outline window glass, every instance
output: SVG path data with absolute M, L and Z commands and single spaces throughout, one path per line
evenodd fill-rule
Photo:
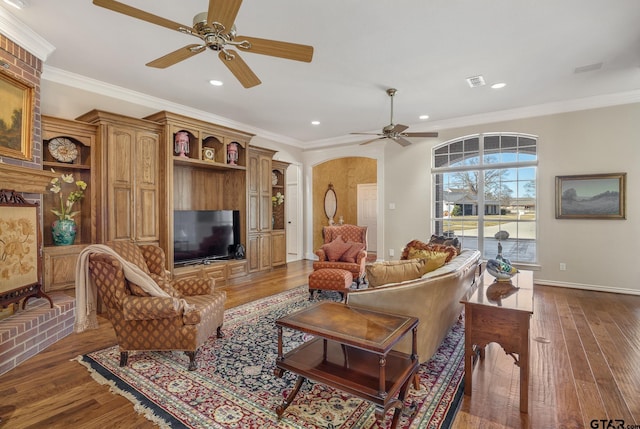
M 485 259 L 494 258 L 498 251 L 498 243 L 502 248 L 502 255 L 515 263 L 537 263 L 536 242 L 537 197 L 536 188 L 537 154 L 537 139 L 531 136 L 510 133 L 494 134 L 468 136 L 445 143 L 433 149 L 433 195 L 434 200 L 433 233 L 440 235 L 457 236 L 461 240 L 463 247 L 481 250 Z

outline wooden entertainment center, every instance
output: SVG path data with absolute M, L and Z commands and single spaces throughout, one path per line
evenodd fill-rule
M 51 224 L 56 217 L 49 211 L 58 203 L 50 192 L 44 194 L 43 204 L 44 222 L 44 291 L 73 288 L 75 279 L 75 262 L 80 251 L 89 244 L 118 240 L 131 240 L 139 244 L 157 243 L 166 251 L 167 268 L 177 277 L 205 276 L 216 279 L 217 284 L 257 271 L 266 270 L 286 263 L 285 204 L 272 205 L 272 197 L 278 192 L 285 195 L 287 163 L 273 160 L 274 151 L 250 146 L 252 134 L 165 111 L 139 119 L 105 111 L 93 110 L 73 120 L 62 119 L 48 116 L 42 116 L 43 154 L 43 170 L 54 168 L 57 174 L 72 174 L 88 184 L 84 199 L 79 202 L 78 233 L 74 246 L 54 246 L 51 239 Z M 174 210 L 236 210 L 240 212 L 241 234 L 240 243 L 246 247 L 246 258 L 215 261 L 173 268 L 174 242 L 173 219 Z M 48 144 L 58 138 L 69 139 L 76 147 L 78 156 L 70 162 L 60 162 L 52 157 Z M 175 134 L 185 130 L 189 137 L 188 151 L 180 155 L 174 142 Z

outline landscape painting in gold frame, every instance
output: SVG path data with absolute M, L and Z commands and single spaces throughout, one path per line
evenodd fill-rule
M 556 176 L 556 219 L 626 219 L 626 173 L 612 173 L 608 174 L 574 175 L 570 176 Z
M 32 152 L 32 134 L 33 96 L 33 88 L 25 83 L 22 82 L 3 72 L 0 72 L 0 98 L 2 101 L 0 104 L 0 156 L 3 156 L 20 159 L 31 160 Z

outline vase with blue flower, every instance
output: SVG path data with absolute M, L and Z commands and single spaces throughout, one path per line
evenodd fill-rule
M 72 174 L 64 174 L 51 180 L 51 186 L 48 191 L 59 196 L 59 208 L 55 208 L 50 210 L 59 218 L 52 223 L 52 233 L 53 243 L 60 246 L 74 244 L 77 231 L 77 224 L 73 218 L 80 212 L 72 210 L 75 203 L 83 199 L 87 184 L 81 180 L 75 180 Z M 65 191 L 68 192 L 65 198 Z

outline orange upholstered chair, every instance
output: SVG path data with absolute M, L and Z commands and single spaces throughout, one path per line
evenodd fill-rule
M 127 280 L 121 264 L 117 258 L 106 253 L 94 253 L 89 256 L 89 274 L 96 286 L 99 296 L 106 307 L 107 315 L 115 330 L 120 351 L 120 366 L 126 366 L 129 351 L 156 351 L 179 350 L 184 351 L 189 358 L 189 371 L 196 368 L 195 358 L 198 348 L 212 335 L 217 332 L 217 337 L 222 337 L 221 329 L 223 322 L 226 292 L 214 290 L 214 283 L 213 279 L 193 278 L 171 281 L 165 269 L 165 253 L 158 245 L 138 245 L 129 241 L 119 241 L 107 244 L 127 261 L 131 262 L 148 274 L 166 292 L 173 297 L 149 296 L 141 287 Z M 183 313 L 175 309 L 175 298 L 181 298 L 188 304 L 195 307 L 195 311 Z
M 363 281 L 365 273 L 365 266 L 367 254 L 367 227 L 346 224 L 342 225 L 327 226 L 323 228 L 323 233 L 324 245 L 314 253 L 318 256 L 318 261 L 315 261 L 313 265 L 314 270 L 329 268 L 350 271 L 358 286 Z

